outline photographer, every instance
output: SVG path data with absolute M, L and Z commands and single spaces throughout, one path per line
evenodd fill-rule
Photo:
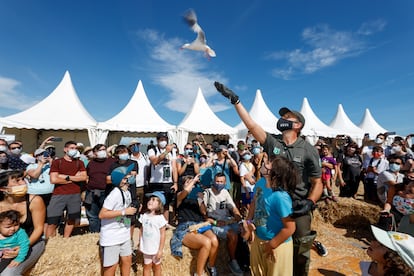
M 178 183 L 182 183 L 182 177 L 185 176 L 194 176 L 200 173 L 199 162 L 198 164 L 197 159 L 196 160 L 194 151 L 193 146 L 191 143 L 187 143 L 184 148 L 183 158 L 176 161 L 177 163 L 177 168 L 179 179 Z

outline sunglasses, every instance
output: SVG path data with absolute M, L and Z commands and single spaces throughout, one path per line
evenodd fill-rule
M 389 162 L 389 164 L 394 164 L 401 165 L 403 163 L 397 162 Z
M 14 149 L 21 149 L 21 147 L 11 147 L 12 151 Z

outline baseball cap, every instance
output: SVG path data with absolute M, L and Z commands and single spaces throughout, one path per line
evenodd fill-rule
M 115 168 L 111 173 L 111 180 L 113 185 L 115 186 L 119 186 L 123 178 L 126 176 L 133 170 L 134 164 L 132 164 L 127 167 L 123 166 Z
M 141 144 L 137 138 L 135 138 L 131 140 L 130 141 L 128 145 L 128 147 L 129 147 L 136 144 L 140 145 Z
M 148 197 L 154 196 L 159 198 L 163 206 L 164 205 L 166 204 L 166 199 L 163 192 L 159 191 L 155 191 L 155 192 L 145 194 L 147 198 Z
M 300 123 L 301 122 L 304 127 L 305 123 L 305 119 L 303 115 L 299 112 L 294 110 L 290 110 L 290 109 L 286 107 L 282 107 L 281 109 L 280 107 L 279 114 L 280 116 L 284 116 L 286 113 L 290 112 L 294 114 L 297 119 L 298 119 Z
M 398 254 L 406 263 L 408 265 L 414 270 L 414 237 L 410 236 L 409 234 L 391 231 L 386 231 L 379 228 L 371 224 L 371 229 L 377 241 L 388 248 L 398 253 Z
M 166 138 L 168 138 L 168 136 L 167 132 L 159 132 L 157 135 L 157 139 Z
M 35 157 L 43 153 L 44 151 L 45 153 L 45 149 L 39 148 L 40 149 L 36 149 L 34 153 L 34 155 Z

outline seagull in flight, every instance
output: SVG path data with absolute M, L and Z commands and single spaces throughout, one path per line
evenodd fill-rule
M 209 59 L 212 57 L 216 57 L 216 54 L 214 50 L 209 47 L 206 43 L 205 33 L 197 22 L 197 18 L 195 13 L 194 10 L 190 9 L 186 13 L 185 12 L 184 19 L 194 32 L 198 34 L 196 38 L 193 42 L 184 44 L 181 48 L 182 49 L 187 49 L 206 52 L 205 53 L 206 57 Z

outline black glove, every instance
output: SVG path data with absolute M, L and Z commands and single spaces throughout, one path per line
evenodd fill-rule
M 231 90 L 222 84 L 216 81 L 214 84 L 218 92 L 219 91 L 224 97 L 229 98 L 232 104 L 236 104 L 240 102 L 239 99 L 238 95 L 237 95 Z
M 295 218 L 308 214 L 310 211 L 314 210 L 316 206 L 315 205 L 312 200 L 308 199 L 303 199 L 305 200 L 297 200 L 293 201 L 293 206 L 292 204 L 293 209 L 293 213 L 290 216 L 290 217 Z

